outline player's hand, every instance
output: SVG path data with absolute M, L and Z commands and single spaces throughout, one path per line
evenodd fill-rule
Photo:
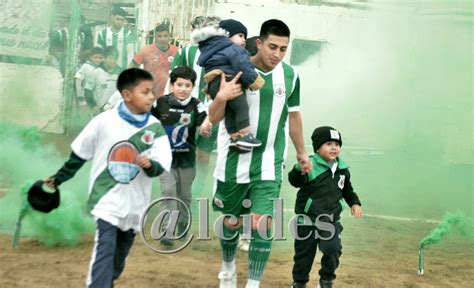
M 57 185 L 54 178 L 53 177 L 50 177 L 43 179 L 43 183 L 49 187 L 53 189 L 56 189 L 57 187 Z
M 213 125 L 212 124 L 209 120 L 210 119 L 206 118 L 200 127 L 200 129 L 199 133 L 204 137 L 210 137 L 212 133 L 212 129 Z
M 302 154 L 297 154 L 297 160 L 300 165 L 301 169 L 301 174 L 304 175 L 310 172 L 313 166 L 311 161 L 306 153 L 300 153 Z
M 225 79 L 225 76 L 223 72 L 221 75 L 221 80 L 219 92 L 217 93 L 216 97 L 223 98 L 227 101 L 232 100 L 243 94 L 241 84 L 237 83 L 243 72 L 239 71 L 233 79 L 227 82 Z
M 136 159 L 136 164 L 142 168 L 144 169 L 148 169 L 152 167 L 152 165 L 150 159 L 146 156 L 142 155 L 138 155 Z
M 360 205 L 354 204 L 353 206 L 352 204 L 351 210 L 351 214 L 356 218 L 362 218 L 363 214 L 362 210 Z

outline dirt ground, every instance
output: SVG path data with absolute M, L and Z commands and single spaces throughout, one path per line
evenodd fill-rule
M 441 243 L 428 247 L 425 251 L 425 276 L 417 276 L 417 243 L 434 228 L 436 224 L 414 222 L 392 221 L 368 217 L 358 221 L 345 216 L 342 221 L 345 227 L 343 234 L 343 254 L 334 287 L 471 287 L 474 279 L 474 248 L 471 242 L 454 232 L 446 237 Z M 83 287 L 88 267 L 94 237 L 89 234 L 79 246 L 46 248 L 34 240 L 22 239 L 19 248 L 14 252 L 11 247 L 11 236 L 0 235 L 0 287 Z M 184 251 L 170 255 L 157 254 L 146 247 L 141 238 L 137 237 L 124 272 L 114 287 L 218 287 L 217 276 L 220 267 L 219 246 L 216 238 L 209 241 L 194 241 Z M 287 287 L 291 284 L 292 254 L 291 240 L 277 242 L 274 246 L 261 287 Z M 246 253 L 239 251 L 237 260 L 238 270 L 238 287 L 244 287 L 246 276 Z M 312 278 L 309 287 L 316 287 L 319 256 L 311 273 Z

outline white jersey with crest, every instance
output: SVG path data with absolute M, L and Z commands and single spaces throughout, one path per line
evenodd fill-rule
M 71 144 L 72 151 L 83 160 L 92 160 L 89 188 L 88 208 L 96 219 L 100 218 L 125 231 L 132 229 L 139 231 L 139 220 L 142 212 L 150 202 L 152 184 L 152 180 L 140 167 L 135 167 L 132 160 L 128 163 L 112 156 L 112 149 L 123 144 L 127 148 L 131 143 L 136 147 L 138 154 L 146 156 L 150 159 L 158 162 L 165 170 L 170 171 L 172 157 L 170 145 L 165 131 L 160 122 L 155 117 L 150 116 L 147 124 L 143 128 L 138 128 L 130 124 L 121 118 L 116 107 L 98 115 L 92 119 Z M 133 168 L 134 174 L 126 184 L 118 180 L 111 168 L 122 168 L 116 164 L 125 164 L 126 168 Z

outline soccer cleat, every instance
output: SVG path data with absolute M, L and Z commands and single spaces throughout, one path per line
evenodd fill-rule
M 242 136 L 242 135 L 237 136 L 236 140 L 235 141 L 236 145 L 244 147 L 249 147 L 253 148 L 254 147 L 258 147 L 262 145 L 261 141 L 255 138 L 252 133 L 248 133 L 248 134 Z
M 237 276 L 236 272 L 226 271 L 220 271 L 219 275 L 218 273 L 218 278 L 220 281 L 219 288 L 237 288 Z

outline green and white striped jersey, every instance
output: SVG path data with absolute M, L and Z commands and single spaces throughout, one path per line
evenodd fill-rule
M 132 61 L 135 51 L 134 37 L 130 31 L 124 28 L 122 28 L 118 33 L 114 33 L 109 26 L 98 34 L 96 45 L 104 49 L 107 47 L 112 46 L 116 48 L 119 54 L 117 61 L 117 65 L 123 70 L 127 69 L 128 65 Z
M 281 61 L 273 70 L 266 73 L 257 69 L 255 70 L 265 79 L 265 84 L 260 90 L 254 91 L 249 90 L 245 91 L 249 108 L 249 114 L 251 130 L 255 137 L 262 142 L 262 146 L 255 148 L 249 153 L 239 154 L 234 151 L 229 150 L 230 137 L 226 130 L 224 125 L 220 125 L 218 139 L 218 155 L 214 177 L 224 182 L 247 183 L 262 180 L 271 180 L 282 181 L 283 162 L 286 157 L 289 134 L 288 119 L 288 113 L 300 111 L 300 89 L 298 74 L 293 67 Z

